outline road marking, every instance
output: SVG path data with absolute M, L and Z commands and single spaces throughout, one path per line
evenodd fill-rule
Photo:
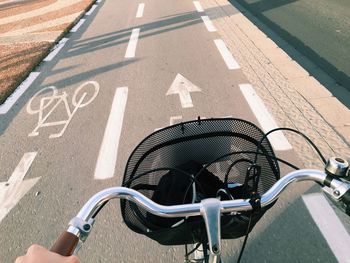
M 86 15 L 88 16 L 92 14 L 95 10 L 97 6 L 95 3 L 90 9 L 87 13 L 86 11 Z
M 239 65 L 233 57 L 231 53 L 228 49 L 226 45 L 222 39 L 218 39 L 214 40 L 215 44 L 224 60 L 227 66 L 230 70 L 239 69 L 240 67 Z
M 136 18 L 141 18 L 143 15 L 145 5 L 144 3 L 140 3 L 138 6 L 137 15 L 136 13 Z
M 78 30 L 86 20 L 87 19 L 80 19 L 80 21 L 69 31 L 72 32 L 77 32 Z
M 193 107 L 192 99 L 190 93 L 191 92 L 201 92 L 201 89 L 195 85 L 190 81 L 180 74 L 177 74 L 176 77 L 170 87 L 166 94 L 167 96 L 169 95 L 178 94 L 179 96 L 182 108 L 189 108 Z
M 95 2 L 99 3 L 103 1 L 102 0 L 98 0 Z
M 170 125 L 173 125 L 179 122 L 176 121 L 181 121 L 183 117 L 180 115 L 178 116 L 174 116 L 170 117 Z
M 51 52 L 51 53 L 43 60 L 47 62 L 52 60 L 59 52 L 64 46 L 68 40 L 68 38 L 64 38 L 59 41 L 59 42 L 54 48 Z
M 350 240 L 350 236 L 345 228 L 341 222 L 328 202 L 322 194 L 309 194 L 302 196 L 303 200 L 311 215 L 314 221 L 320 230 L 323 236 L 326 240 L 333 253 L 339 262 L 350 262 L 349 248 Z
M 174 116 L 170 117 L 170 121 L 169 122 L 170 126 L 174 125 L 175 124 L 179 122 L 176 122 L 182 120 L 182 116 L 178 115 L 180 116 Z M 164 128 L 166 127 L 160 127 L 162 128 L 158 128 L 154 129 L 154 133 L 155 132 Z
M 217 31 L 215 27 L 212 22 L 208 16 L 201 16 L 202 19 L 206 27 L 209 32 L 213 32 Z
M 274 119 L 267 109 L 260 97 L 256 93 L 254 89 L 251 84 L 240 84 L 239 87 L 250 107 L 256 117 L 262 128 L 265 133 L 273 129 L 278 128 L 278 126 Z M 284 135 L 282 131 L 278 131 L 268 135 L 268 140 L 269 139 L 274 149 L 282 151 L 287 150 L 291 150 L 292 147 Z
M 29 75 L 20 85 L 14 92 L 5 102 L 4 104 L 0 105 L 0 114 L 6 114 L 23 94 L 30 86 L 40 74 L 40 72 L 33 72 L 29 74 Z
M 8 181 L 0 183 L 0 223 L 3 219 L 8 213 L 20 200 L 38 181 L 40 177 L 35 178 L 23 181 L 23 180 L 35 158 L 38 152 L 28 152 L 30 153 L 25 153 L 21 160 L 15 169 Z
M 101 180 L 111 178 L 114 176 L 115 168 L 117 157 L 119 144 L 122 128 L 123 121 L 126 105 L 128 94 L 128 87 L 121 87 L 116 90 L 107 124 L 105 130 L 103 140 L 101 145 L 97 162 L 94 175 L 94 178 Z
M 38 124 L 28 136 L 29 137 L 39 136 L 38 129 L 46 127 L 59 126 L 63 127 L 60 132 L 50 135 L 49 138 L 58 138 L 62 136 L 67 128 L 78 109 L 87 106 L 95 99 L 99 92 L 100 86 L 96 81 L 87 81 L 77 88 L 74 93 L 71 100 L 73 108 L 69 105 L 68 98 L 68 94 L 64 91 L 60 95 L 54 86 L 47 87 L 37 92 L 29 101 L 26 109 L 29 114 L 38 114 Z M 55 111 L 58 107 L 61 110 L 65 109 L 65 114 L 61 113 L 58 121 L 52 121 L 51 114 L 55 115 Z M 37 109 L 33 109 L 33 104 L 36 104 Z M 46 96 L 41 96 L 42 92 Z M 88 89 L 90 85 L 92 88 Z M 36 103 L 32 102 L 36 100 Z
M 193 1 L 193 3 L 198 13 L 199 12 L 204 12 L 204 11 L 199 1 Z
M 136 29 L 133 29 L 131 34 L 127 49 L 126 51 L 125 58 L 131 58 L 135 57 L 135 55 L 138 39 L 140 31 L 140 29 L 138 28 L 134 28 Z

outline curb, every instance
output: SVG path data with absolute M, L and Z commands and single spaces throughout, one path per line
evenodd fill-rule
M 294 50 L 288 43 L 281 38 L 275 42 L 266 35 L 275 33 L 265 25 L 265 35 L 254 23 L 264 24 L 235 2 L 231 3 L 226 0 L 201 0 L 206 12 L 211 17 L 220 35 L 241 67 L 248 80 L 253 86 L 281 127 L 293 127 L 303 132 L 315 142 L 326 156 L 338 155 L 345 156 L 350 156 L 350 134 L 350 127 L 342 122 L 335 122 L 341 116 L 342 120 L 350 120 L 350 111 L 335 98 L 328 90 L 287 54 L 289 50 Z M 307 167 L 317 167 L 316 156 L 303 141 L 290 134 L 286 134 L 294 149 Z M 309 83 L 303 88 L 310 87 L 309 94 L 303 94 L 302 90 L 294 88 L 298 81 Z M 335 81 L 328 76 L 324 76 L 324 80 Z M 317 67 L 310 61 L 302 58 L 312 66 Z M 331 101 L 332 107 L 328 106 Z
M 340 85 L 325 72 L 306 57 L 287 43 L 264 24 L 259 21 L 268 32 L 273 32 L 266 35 L 252 21 L 250 26 L 254 26 L 264 35 L 252 40 L 255 44 L 264 54 L 291 85 L 323 118 L 327 123 L 334 127 L 337 132 L 347 143 L 350 147 L 350 109 L 340 102 L 338 98 L 333 95 L 314 75 L 313 72 L 316 71 L 321 75 L 324 80 L 330 82 L 331 85 L 338 85 L 339 93 L 343 93 L 345 98 L 350 98 L 350 92 Z M 258 19 L 247 10 L 239 4 L 235 2 L 237 8 L 243 11 L 242 14 L 246 19 L 258 21 Z M 301 66 L 292 57 L 297 57 L 304 61 L 305 67 Z M 292 56 L 289 55 L 288 49 L 292 49 L 296 55 Z M 268 36 L 272 34 L 277 39 L 277 43 Z M 342 121 L 339 123 L 339 115 Z M 301 82 L 307 82 L 307 85 Z M 303 84 L 305 88 L 301 88 Z

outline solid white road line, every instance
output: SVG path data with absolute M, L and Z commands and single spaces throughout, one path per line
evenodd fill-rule
M 88 16 L 92 14 L 96 8 L 97 6 L 95 3 L 90 9 L 87 13 L 86 11 L 86 15 Z
M 217 31 L 215 27 L 212 22 L 208 16 L 201 16 L 202 19 L 206 27 L 209 32 L 213 32 Z
M 240 84 L 239 87 L 250 107 L 256 117 L 262 128 L 265 133 L 273 129 L 278 128 L 278 126 L 274 119 L 265 106 L 261 99 L 256 93 L 254 89 L 251 84 Z M 268 135 L 268 140 L 269 139 L 274 149 L 282 151 L 285 150 L 291 150 L 292 147 L 284 135 L 282 131 L 278 131 Z
M 114 175 L 120 138 L 121 134 L 123 121 L 126 105 L 128 94 L 128 87 L 121 87 L 116 90 L 107 124 L 105 130 L 103 140 L 101 145 L 97 162 L 94 175 L 94 179 L 105 179 L 112 178 Z
M 10 97 L 6 100 L 4 104 L 0 105 L 0 114 L 6 114 L 16 102 L 22 94 L 26 91 L 39 75 L 41 73 L 39 72 L 32 72 L 20 85 Z
M 80 19 L 80 21 L 69 31 L 72 32 L 77 32 L 78 30 L 86 20 L 87 19 Z
M 309 194 L 302 197 L 305 204 L 308 209 L 310 214 L 326 240 L 333 253 L 339 262 L 350 262 L 349 246 L 350 242 L 350 236 L 345 228 L 341 222 L 328 202 L 322 194 Z
M 204 11 L 199 1 L 193 1 L 193 3 L 198 13 L 199 12 L 204 12 Z
M 230 70 L 239 69 L 240 67 L 239 65 L 233 57 L 231 53 L 228 49 L 226 45 L 222 39 L 218 39 L 214 40 L 215 44 L 217 47 L 227 66 Z
M 136 28 L 132 30 L 132 34 L 131 34 L 127 49 L 125 54 L 125 58 L 131 58 L 135 57 L 135 55 L 138 39 L 140 31 L 140 28 Z
M 64 46 L 68 40 L 68 38 L 64 38 L 60 40 L 58 44 L 54 47 L 53 52 L 52 50 L 50 54 L 49 52 L 49 55 L 43 60 L 47 62 L 52 60 L 59 52 Z
M 143 15 L 145 5 L 144 3 L 140 3 L 138 6 L 137 15 L 136 13 L 136 18 L 141 18 Z
M 24 181 L 23 180 L 34 160 L 38 152 L 28 152 L 30 153 L 25 153 L 18 165 L 7 182 L 0 183 L 0 222 L 8 213 L 20 200 L 37 182 L 41 177 L 31 179 Z

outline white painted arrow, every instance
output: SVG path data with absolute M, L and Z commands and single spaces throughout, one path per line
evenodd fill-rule
M 20 162 L 16 168 L 7 182 L 0 183 L 0 223 L 3 219 L 8 213 L 19 201 L 38 181 L 40 177 L 35 178 L 24 181 L 23 180 L 25 176 L 36 156 L 38 152 L 28 152 L 30 153 L 25 153 Z
M 170 88 L 166 94 L 168 97 L 168 95 L 179 94 L 179 97 L 181 102 L 182 108 L 189 108 L 193 107 L 192 99 L 190 93 L 191 92 L 201 92 L 201 89 L 195 85 L 190 81 L 180 74 L 177 74 L 177 75 Z

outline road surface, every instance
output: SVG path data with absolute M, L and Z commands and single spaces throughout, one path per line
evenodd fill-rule
M 3 194 L 9 186 L 13 194 L 6 205 L 13 207 L 9 212 L 2 207 L 3 218 L 0 223 L 0 262 L 11 262 L 31 244 L 36 243 L 49 247 L 88 198 L 103 188 L 120 185 L 128 156 L 140 140 L 155 130 L 177 122 L 193 119 L 201 116 L 206 118 L 231 116 L 248 120 L 263 128 L 254 105 L 260 105 L 258 100 L 247 102 L 243 91 L 252 92 L 249 97 L 256 96 L 244 74 L 208 18 L 201 18 L 207 14 L 191 1 L 158 0 L 144 1 L 144 7 L 140 7 L 140 1 L 99 1 L 76 32 L 70 33 L 39 69 L 30 87 L 6 113 L 0 116 L 0 152 L 0 180 Z M 308 183 L 291 187 L 256 227 L 250 238 L 242 262 L 252 262 L 259 258 L 259 262 L 336 262 L 337 257 L 343 259 L 347 255 L 340 255 L 328 246 L 329 238 L 322 234 L 300 196 L 319 191 Z M 119 202 L 107 206 L 101 213 L 88 240 L 79 255 L 83 262 L 182 262 L 184 247 L 165 247 L 134 233 L 123 224 L 119 209 Z M 237 259 L 243 239 L 223 242 L 223 255 L 225 262 L 233 262 Z M 300 165 L 299 159 L 286 142 L 274 146 L 280 156 Z M 349 230 L 349 220 L 338 214 L 343 225 Z M 183 98 L 178 92 L 182 86 Z M 345 230 L 345 239 L 349 236 Z

